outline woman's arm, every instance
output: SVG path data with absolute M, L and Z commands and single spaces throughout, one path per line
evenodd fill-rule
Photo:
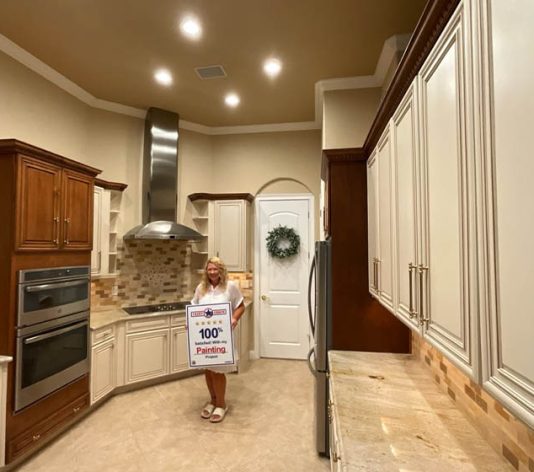
M 231 325 L 233 330 L 237 325 L 239 320 L 243 314 L 245 310 L 244 302 L 240 302 L 242 303 L 233 311 L 232 316 L 232 320 Z

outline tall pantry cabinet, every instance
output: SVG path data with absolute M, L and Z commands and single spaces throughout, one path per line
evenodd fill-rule
M 483 0 L 473 3 L 475 22 L 481 34 L 477 60 L 480 82 L 477 88 L 476 104 L 481 113 L 476 114 L 476 126 L 479 131 L 477 146 L 483 183 L 480 194 L 480 225 L 479 262 L 482 321 L 482 338 L 484 342 L 483 378 L 485 387 L 517 415 L 534 429 L 534 301 L 532 294 L 534 283 L 534 253 L 532 246 L 534 227 L 534 161 L 532 157 L 532 117 L 534 113 L 534 96 L 532 92 L 532 79 L 534 72 L 532 49 L 534 42 L 534 3 L 529 0 L 517 0 L 513 2 Z
M 370 293 L 407 325 L 442 352 L 459 368 L 486 389 L 532 428 L 534 424 L 534 304 L 530 295 L 534 282 L 534 251 L 529 250 L 534 229 L 533 208 L 534 200 L 531 117 L 534 113 L 531 77 L 534 73 L 532 57 L 534 5 L 531 1 L 461 0 L 425 59 L 374 147 L 368 151 L 369 255 Z M 389 247 L 392 252 L 392 308 L 389 300 Z

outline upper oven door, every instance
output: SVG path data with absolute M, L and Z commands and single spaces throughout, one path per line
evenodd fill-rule
M 31 283 L 19 284 L 18 305 L 18 325 L 19 327 L 32 325 L 89 309 L 90 283 L 88 276 L 83 278 L 60 281 L 53 281 L 42 283 Z

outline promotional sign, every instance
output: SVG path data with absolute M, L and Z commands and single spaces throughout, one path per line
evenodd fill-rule
M 231 307 L 230 303 L 215 303 L 217 304 L 194 305 L 188 305 L 186 308 L 186 316 L 188 345 L 189 365 L 190 368 L 199 368 L 213 366 L 230 365 L 234 365 L 233 333 L 231 327 Z

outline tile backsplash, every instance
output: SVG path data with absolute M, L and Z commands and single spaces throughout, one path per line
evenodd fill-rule
M 93 278 L 91 285 L 91 310 L 100 310 L 124 307 L 173 302 L 181 300 L 190 300 L 196 286 L 201 278 L 197 268 L 192 266 L 192 246 L 189 242 L 170 240 L 159 240 L 155 241 L 126 241 L 121 243 L 117 249 L 117 276 L 108 278 Z M 229 279 L 237 281 L 244 296 L 252 298 L 252 289 L 253 277 L 250 273 L 229 273 Z
M 518 471 L 534 472 L 534 430 L 518 419 L 498 401 L 470 379 L 435 348 L 429 344 L 418 335 L 412 332 L 412 353 L 430 369 L 435 381 L 439 386 L 468 416 L 478 428 L 487 441 Z
M 170 240 L 159 240 L 157 241 L 126 241 L 119 246 L 117 252 L 117 275 L 113 278 L 97 278 L 92 281 L 91 305 L 93 310 L 109 308 L 173 302 L 173 301 L 190 299 L 193 291 L 192 285 L 194 276 L 191 264 L 191 244 L 187 242 Z

